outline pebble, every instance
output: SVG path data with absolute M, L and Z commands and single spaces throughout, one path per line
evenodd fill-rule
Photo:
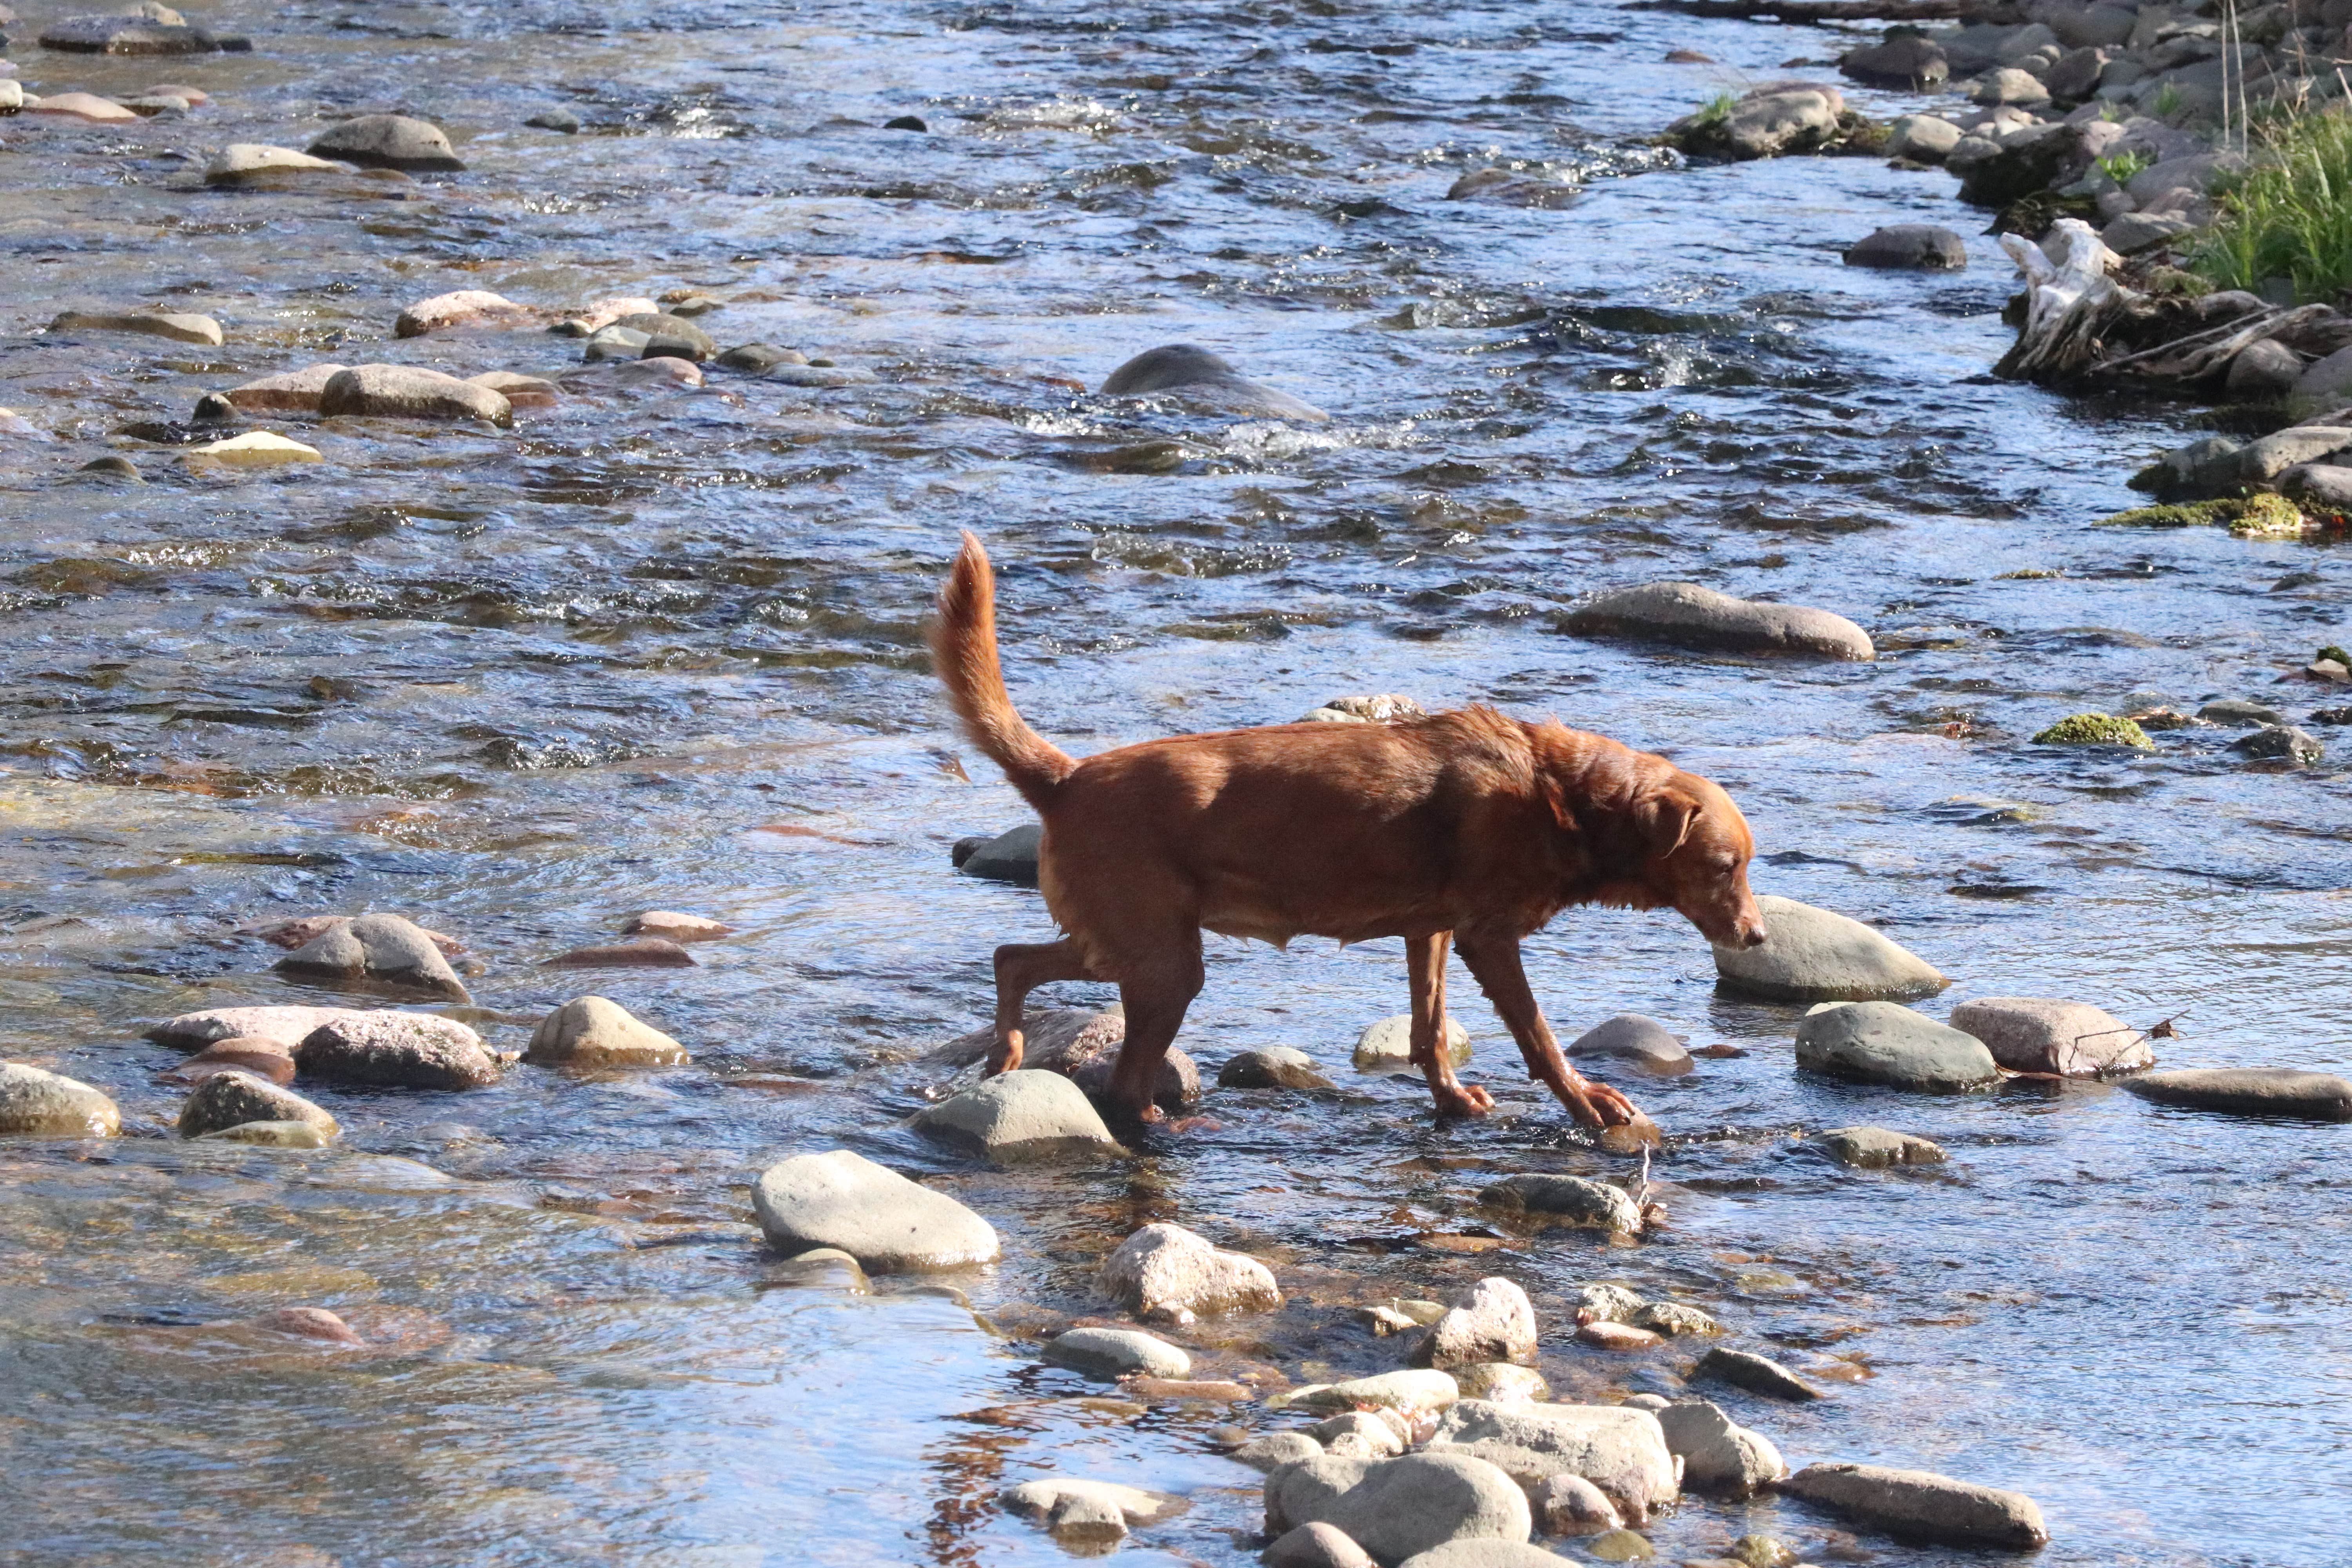
M 1536 1527 L 1546 1534 L 1559 1536 L 1581 1536 L 1621 1528 L 1623 1522 L 1614 1505 L 1600 1489 L 1580 1476 L 1561 1472 L 1546 1476 L 1528 1488 Z
M 470 1026 L 434 1015 L 380 1009 L 342 1013 L 316 1027 L 293 1051 L 301 1076 L 354 1084 L 453 1090 L 484 1088 L 499 1080 L 499 1066 Z
M 258 143 L 232 143 L 213 156 L 205 168 L 205 182 L 211 186 L 233 186 L 267 183 L 286 176 L 327 173 L 341 174 L 349 173 L 345 165 L 288 148 Z
M 1962 237 L 1945 227 L 1920 224 L 1900 224 L 1879 228 L 1845 250 L 1843 259 L 1847 266 L 1896 269 L 1963 269 L 1967 262 L 1966 244 Z
M 1449 1368 L 1478 1363 L 1530 1361 L 1535 1356 L 1538 1334 L 1534 1308 L 1524 1289 L 1508 1279 L 1488 1276 L 1457 1296 L 1454 1304 L 1414 1348 L 1412 1359 L 1415 1366 Z
M 182 1138 L 194 1138 L 251 1122 L 297 1122 L 312 1127 L 331 1139 L 341 1131 L 334 1116 L 308 1100 L 265 1079 L 240 1071 L 225 1071 L 207 1076 L 186 1099 L 175 1126 Z
M 1267 1532 L 1279 1535 L 1302 1523 L 1331 1523 L 1380 1562 L 1396 1562 L 1449 1542 L 1477 1539 L 1525 1543 L 1533 1525 L 1526 1495 L 1507 1473 L 1482 1460 L 1462 1454 L 1420 1453 L 1379 1462 L 1328 1456 L 1277 1470 L 1268 1477 L 1265 1489 Z
M 1265 1554 L 1265 1568 L 1375 1568 L 1375 1559 L 1338 1527 L 1319 1521 L 1297 1526 L 1275 1541 Z
M 318 414 L 328 381 L 347 368 L 340 363 L 323 363 L 254 380 L 221 394 L 241 413 L 291 412 Z
M 1671 1506 L 1678 1495 L 1677 1469 L 1655 1415 L 1648 1411 L 1621 1406 L 1570 1405 L 1522 1405 L 1464 1400 L 1441 1415 L 1426 1451 L 1463 1451 L 1487 1457 L 1525 1485 L 1560 1472 L 1582 1477 L 1609 1498 L 1626 1524 L 1642 1525 L 1656 1510 Z
M 224 344 L 224 333 L 218 322 L 210 317 L 190 313 L 148 310 L 126 312 L 91 312 L 66 311 L 56 316 L 49 324 L 49 331 L 120 331 L 158 336 L 182 342 L 215 346 Z
M 323 461 L 323 455 L 316 448 L 272 432 L 254 432 L 189 447 L 184 456 L 245 468 L 257 468 Z
M 1950 1026 L 1984 1042 L 1998 1065 L 2015 1070 L 2087 1078 L 2147 1068 L 2154 1064 L 2154 1053 L 2146 1037 L 2103 1010 L 2086 1004 L 2043 998 L 1983 997 L 1962 1002 L 1951 1012 Z
M 1353 1055 L 1354 1067 L 1359 1072 L 1381 1074 L 1419 1073 L 1411 1058 L 1412 1015 L 1401 1014 L 1381 1020 L 1365 1029 L 1356 1043 Z M 1443 1037 L 1447 1058 L 1456 1068 L 1466 1064 L 1472 1058 L 1472 1041 L 1466 1031 L 1449 1015 L 1444 1019 Z
M 733 933 L 734 928 L 715 920 L 688 913 L 668 910 L 647 910 L 631 919 L 624 928 L 625 934 L 658 937 L 677 942 L 717 939 Z
M 0 1136 L 89 1138 L 117 1134 L 121 1125 L 119 1110 L 110 1097 L 89 1085 L 26 1064 L 0 1062 Z
M 1928 1140 L 1874 1126 L 1863 1125 L 1826 1131 L 1812 1141 L 1833 1160 L 1848 1166 L 1864 1169 L 1879 1169 L 1897 1165 L 1939 1163 L 1947 1160 L 1946 1151 Z
M 1781 1484 L 1783 1492 L 1833 1510 L 1853 1521 L 1911 1538 L 1948 1544 L 2034 1550 L 2050 1541 L 2039 1507 L 2022 1494 L 1962 1482 L 1935 1473 L 1865 1465 L 1833 1463 L 1810 1465 Z
M 1684 1041 L 1654 1020 L 1639 1015 L 1622 1014 L 1611 1017 L 1577 1037 L 1566 1049 L 1570 1058 L 1603 1058 L 1629 1061 L 1643 1072 L 1659 1077 L 1681 1076 L 1693 1070 L 1695 1065 Z
M 1825 610 L 1740 599 L 1689 583 L 1660 582 L 1603 593 L 1570 612 L 1562 623 L 1565 629 L 1578 635 L 1655 640 L 1687 648 L 1821 657 L 1865 661 L 1875 658 L 1874 647 L 1868 635 L 1854 623 Z
M 1001 1074 L 914 1115 L 908 1125 L 929 1136 L 1003 1163 L 1121 1152 L 1092 1102 L 1072 1080 L 1054 1071 L 1026 1068 Z
M 1030 822 L 1006 831 L 973 847 L 955 862 L 957 868 L 964 875 L 1034 888 L 1038 885 L 1038 858 L 1043 825 Z
M 394 417 L 452 420 L 479 420 L 500 426 L 511 425 L 512 407 L 502 395 L 457 377 L 421 367 L 384 364 L 349 366 L 328 379 L 321 392 L 320 413 L 324 416 Z
M 471 384 L 483 387 L 507 399 L 510 409 L 557 407 L 561 401 L 561 390 L 556 384 L 546 379 L 509 372 L 489 372 L 465 378 Z
M 492 322 L 509 326 L 520 325 L 535 316 L 532 310 L 493 292 L 478 289 L 461 289 L 435 296 L 404 308 L 396 318 L 394 331 L 396 338 L 415 338 L 456 326 Z
M 930 1190 L 847 1150 L 793 1156 L 767 1169 L 753 1186 L 757 1219 L 771 1246 L 789 1257 L 816 1247 L 835 1247 L 848 1254 L 868 1271 L 931 1270 L 993 1261 L 1000 1255 L 996 1234 L 984 1219 L 951 1197 Z
M 1332 1089 L 1336 1085 L 1318 1070 L 1311 1058 L 1294 1047 L 1276 1047 L 1241 1052 L 1230 1058 L 1218 1069 L 1218 1087 L 1241 1089 L 1278 1088 L 1304 1090 Z
M 676 1066 L 691 1060 L 685 1047 L 671 1037 L 640 1021 L 617 1004 L 601 996 L 588 995 L 570 1001 L 547 1015 L 535 1029 L 523 1058 L 533 1063 L 593 1068 Z
M 2284 1068 L 2188 1068 L 2147 1073 L 2125 1081 L 2124 1089 L 2161 1105 L 2245 1115 L 2265 1115 L 2337 1121 L 2352 1120 L 2352 1081 L 2335 1074 Z
M 1850 918 L 1774 895 L 1761 895 L 1757 900 L 1769 934 L 1766 943 L 1747 950 L 1713 949 L 1719 983 L 1724 989 L 1769 1000 L 1790 1002 L 1909 1000 L 1934 994 L 1950 983 L 1936 969 L 1870 927 Z
M 1126 1238 L 1103 1264 L 1096 1283 L 1105 1294 L 1141 1319 L 1187 1324 L 1201 1317 L 1233 1311 L 1272 1310 L 1283 1300 L 1272 1272 L 1260 1261 L 1242 1254 L 1218 1249 L 1198 1235 L 1175 1224 L 1161 1222 L 1143 1226 Z
M 1759 1394 L 1796 1402 L 1810 1402 L 1822 1397 L 1822 1392 L 1777 1363 L 1757 1353 L 1717 1347 L 1708 1350 L 1693 1369 L 1691 1376 L 1723 1382 Z
M 1633 1197 L 1619 1187 L 1570 1175 L 1525 1173 L 1507 1177 L 1482 1189 L 1478 1200 L 1482 1206 L 1517 1211 L 1558 1224 L 1601 1228 L 1629 1235 L 1639 1234 L 1643 1226 L 1640 1211 Z
M 439 128 L 425 121 L 401 115 L 377 114 L 361 116 L 337 123 L 313 141 L 307 150 L 310 154 L 363 167 L 404 171 L 463 171 L 465 165 L 457 156 L 446 134 Z
M 1194 345 L 1180 343 L 1150 349 L 1126 361 L 1107 377 L 1097 395 L 1107 397 L 1141 396 L 1175 391 L 1228 412 L 1318 423 L 1328 422 L 1328 414 L 1296 397 L 1246 379 L 1220 356 Z
M 694 957 L 676 942 L 656 936 L 627 942 L 595 944 L 574 949 L 543 961 L 544 967 L 567 967 L 680 968 L 699 966 Z
M 368 913 L 331 926 L 275 964 L 280 972 L 411 989 L 468 1003 L 471 997 L 430 935 L 403 918 L 384 913 Z
M 1655 1413 L 1670 1451 L 1685 1462 L 1684 1484 L 1690 1489 L 1744 1498 L 1788 1475 L 1788 1469 L 1776 1447 L 1760 1435 L 1738 1425 L 1713 1403 L 1696 1401 L 1669 1405 Z
M 70 91 L 25 100 L 20 112 L 75 120 L 95 124 L 118 124 L 136 121 L 141 118 L 136 111 L 116 101 L 85 92 Z
M 1182 1379 L 1190 1376 L 1192 1363 L 1189 1353 L 1156 1336 L 1139 1331 L 1084 1326 L 1066 1331 L 1046 1345 L 1043 1356 L 1049 1363 L 1109 1379 L 1138 1373 L 1166 1379 Z

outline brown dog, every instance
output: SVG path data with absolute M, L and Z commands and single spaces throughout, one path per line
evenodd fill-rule
M 1201 930 L 1281 943 L 1307 933 L 1350 942 L 1402 936 L 1412 984 L 1411 1051 L 1443 1115 L 1484 1115 L 1494 1104 L 1485 1089 L 1459 1084 L 1440 1045 L 1447 947 L 1452 942 L 1517 1041 L 1530 1072 L 1589 1126 L 1629 1123 L 1639 1114 L 1620 1092 L 1585 1080 L 1566 1060 L 1529 990 L 1518 944 L 1570 904 L 1676 909 L 1717 945 L 1751 948 L 1766 936 L 1746 875 L 1754 843 L 1742 816 L 1722 789 L 1654 755 L 1552 722 L 1528 724 L 1480 706 L 1391 725 L 1307 722 L 1157 740 L 1076 761 L 1036 734 L 1014 710 L 1002 678 L 995 632 L 993 575 L 980 540 L 966 532 L 929 636 L 937 668 L 970 740 L 994 761 L 1043 819 L 1039 884 L 1063 939 L 997 948 L 994 1073 L 1021 1065 L 1023 1005 L 1037 984 L 1086 978 L 1119 984 L 1128 1031 L 1111 1085 L 1118 1104 L 1147 1120 L 1160 1065 L 1203 979 Z

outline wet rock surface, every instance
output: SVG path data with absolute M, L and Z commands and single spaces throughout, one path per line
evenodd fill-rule
M 1025 1068 L 999 1075 L 917 1114 L 909 1124 L 929 1136 L 994 1159 L 1013 1161 L 1115 1153 L 1119 1147 L 1086 1095 L 1069 1079 L 1055 1072 Z
M 2185 1068 L 2147 1073 L 2127 1080 L 2123 1087 L 2137 1096 L 2162 1105 L 2251 1116 L 2272 1115 L 2328 1121 L 2352 1121 L 2352 1081 L 2337 1075 L 2295 1069 L 2247 1068 Z
M 1889 1166 L 1941 1163 L 1948 1158 L 1945 1149 L 1929 1140 L 1874 1126 L 1856 1126 L 1825 1131 L 1813 1141 L 1837 1163 L 1860 1169 L 1882 1169 Z
M 1692 1071 L 1695 1065 L 1684 1042 L 1655 1021 L 1637 1015 L 1622 1014 L 1603 1021 L 1577 1037 L 1564 1048 L 1571 1058 L 1591 1058 L 1623 1060 L 1654 1076 L 1671 1077 Z
M 1195 1318 L 1234 1311 L 1265 1310 L 1279 1305 L 1282 1299 L 1273 1273 L 1262 1263 L 1243 1254 L 1218 1249 L 1199 1235 L 1173 1224 L 1155 1223 L 1132 1233 L 1106 1260 L 1097 1276 L 1098 1289 L 1127 1310 L 1148 1321 L 1189 1322 Z
M 1781 1485 L 1787 1494 L 1828 1507 L 1860 1523 L 1911 1537 L 1957 1544 L 2027 1549 L 2042 1546 L 2050 1538 L 2038 1506 L 2022 1494 L 1956 1480 L 1930 1472 L 1854 1464 L 1834 1463 L 1809 1465 Z
M 1934 994 L 1949 983 L 1932 966 L 1862 921 L 1768 893 L 1758 898 L 1769 936 L 1764 945 L 1746 950 L 1714 949 L 1717 971 L 1723 988 L 1779 1002 L 1909 1000 Z
M 1576 634 L 1658 641 L 1689 648 L 1869 660 L 1876 657 L 1869 635 L 1851 621 L 1825 610 L 1739 599 L 1693 583 L 1652 583 L 1603 594 L 1571 611 L 1563 625 Z
M 1629 1194 L 1618 1187 L 1576 1176 L 1528 1173 L 1507 1177 L 1481 1190 L 1478 1200 L 1482 1206 L 1538 1221 L 1571 1226 L 1588 1226 L 1625 1234 L 1640 1232 L 1643 1223 L 1639 1207 Z
M 2145 1036 L 2100 1008 L 2085 1004 L 2040 998 L 1981 997 L 1961 1002 L 1951 1012 L 1951 1026 L 1982 1040 L 2000 1066 L 2016 1070 L 2084 1077 L 2137 1070 L 2152 1066 L 2156 1057 Z
M 471 998 L 431 936 L 399 916 L 370 913 L 331 928 L 277 963 L 276 968 L 291 974 L 434 994 L 463 1002 Z
M 952 1268 L 993 1260 L 1000 1251 L 995 1233 L 984 1219 L 962 1205 L 846 1150 L 795 1156 L 768 1168 L 753 1186 L 753 1203 L 761 1227 L 773 1248 L 788 1256 L 834 1247 L 856 1258 L 863 1268 L 878 1272 Z
M 1547 1405 L 1504 1405 L 1464 1400 L 1444 1412 L 1429 1444 L 1431 1453 L 1457 1452 L 1484 1458 L 1526 1484 L 1565 1473 L 1589 1481 L 1608 1498 L 1628 1522 L 1638 1525 L 1674 1502 L 1679 1492 L 1675 1467 L 1656 1415 L 1648 1411 L 1620 1406 Z
M 1454 1453 L 1427 1453 L 1378 1462 L 1330 1458 L 1305 1461 L 1273 1473 L 1266 1480 L 1266 1524 L 1277 1535 L 1304 1523 L 1328 1522 L 1381 1563 L 1395 1563 L 1448 1542 L 1489 1540 L 1523 1543 L 1532 1530 L 1527 1498 L 1510 1477 L 1482 1460 Z
M 499 1067 L 473 1029 L 455 1020 L 428 1015 L 383 1009 L 340 1014 L 317 1026 L 296 1045 L 293 1054 L 299 1076 L 341 1083 L 427 1089 L 457 1090 L 483 1088 L 499 1081 Z
M 673 1066 L 689 1060 L 688 1050 L 671 1037 L 635 1017 L 618 1004 L 593 994 L 568 1002 L 542 1019 L 531 1037 L 524 1059 L 545 1065 L 562 1065 L 587 1068 Z
M 1998 1068 L 1990 1051 L 1974 1036 L 1943 1026 L 1890 1001 L 1841 1004 L 1810 1015 L 1798 1027 L 1795 1045 L 1796 1065 L 1809 1071 L 1895 1088 L 1930 1092 L 1958 1092 L 1984 1088 L 1998 1081 Z
M 103 1092 L 89 1085 L 28 1064 L 0 1063 L 0 1136 L 49 1138 L 83 1138 L 112 1135 L 120 1130 L 121 1119 L 114 1102 Z
M 1759 1353 L 1716 1346 L 1700 1358 L 1692 1373 L 1695 1378 L 1716 1381 L 1769 1397 L 1804 1404 L 1822 1397 L 1821 1391 L 1778 1363 Z
M 188 1098 L 177 1121 L 177 1130 L 183 1138 L 194 1138 L 250 1123 L 299 1123 L 331 1140 L 341 1129 L 331 1114 L 298 1094 L 258 1077 L 240 1071 L 228 1071 L 209 1075 Z

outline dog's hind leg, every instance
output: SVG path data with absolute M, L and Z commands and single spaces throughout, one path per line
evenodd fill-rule
M 1599 1128 L 1633 1122 L 1640 1113 L 1623 1095 L 1611 1087 L 1587 1080 L 1570 1065 L 1542 1014 L 1526 978 L 1517 937 L 1456 932 L 1461 957 L 1517 1043 L 1531 1076 L 1548 1086 L 1580 1123 Z
M 1162 1063 L 1180 1029 L 1191 1001 L 1202 987 L 1204 980 L 1199 929 L 1190 927 L 1145 962 L 1120 964 L 1119 983 L 1126 1022 L 1125 1038 L 1111 1079 L 1110 1099 L 1129 1119 L 1140 1122 L 1165 1119 L 1153 1100 Z
M 1445 973 L 1451 932 L 1404 938 L 1411 991 L 1411 1060 L 1424 1075 L 1440 1117 L 1483 1116 L 1493 1110 L 1493 1098 L 1483 1087 L 1461 1085 L 1454 1074 L 1444 1041 L 1445 1009 Z
M 1048 983 L 1093 977 L 1076 942 L 1066 938 L 1047 944 L 1004 944 L 995 950 L 993 963 L 997 993 L 994 1024 L 995 1042 L 987 1064 L 989 1077 L 1019 1068 L 1025 1046 L 1022 1026 L 1026 997 L 1034 987 Z

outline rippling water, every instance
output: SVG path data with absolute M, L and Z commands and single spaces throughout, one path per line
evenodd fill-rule
M 1060 1550 L 986 1501 L 1004 1481 L 1064 1470 L 1185 1492 L 1191 1510 L 1124 1548 L 1134 1562 L 1247 1563 L 1258 1478 L 1213 1452 L 1227 1412 L 1130 1405 L 1035 1361 L 1012 1330 L 1087 1310 L 1093 1263 L 1137 1222 L 1173 1217 L 1273 1261 L 1292 1302 L 1192 1341 L 1206 1371 L 1270 1365 L 1297 1380 L 1393 1364 L 1346 1308 L 1505 1271 L 1534 1290 L 1562 1397 L 1608 1398 L 1666 1373 L 1567 1343 L 1565 1292 L 1603 1276 L 1708 1305 L 1747 1342 L 1840 1382 L 1811 1407 L 1726 1401 L 1790 1457 L 1913 1464 L 2031 1492 L 2050 1515 L 2049 1564 L 2339 1564 L 2347 1374 L 2345 1129 L 2200 1121 L 2094 1087 L 1925 1100 L 1793 1078 L 1790 1009 L 1717 998 L 1699 939 L 1671 919 L 1580 913 L 1529 945 L 1537 988 L 1567 1030 L 1631 1009 L 1750 1053 L 1639 1093 L 1675 1140 L 1655 1169 L 1674 1226 L 1635 1247 L 1486 1235 L 1471 1198 L 1485 1173 L 1530 1165 L 1614 1174 L 1511 1069 L 1503 1031 L 1455 992 L 1506 1115 L 1439 1131 L 1414 1085 L 1354 1079 L 1336 1100 L 1215 1096 L 1218 1124 L 1105 1167 L 992 1173 L 901 1131 L 939 1075 L 910 1058 L 983 1018 L 990 946 L 1046 930 L 1035 895 L 951 877 L 948 845 L 1021 818 L 1016 798 L 950 737 L 918 627 L 959 527 L 984 532 L 1003 571 L 1007 665 L 1032 720 L 1080 752 L 1166 732 L 1282 721 L 1349 689 L 1557 713 L 1713 774 L 1744 803 L 1762 841 L 1758 886 L 1879 921 L 1973 994 L 2078 995 L 2141 1023 L 2185 1013 L 2168 1063 L 2344 1066 L 2352 1050 L 2344 775 L 2246 766 L 2210 731 L 2123 763 L 2026 746 L 2047 721 L 2134 692 L 2311 700 L 2273 679 L 2345 633 L 2339 558 L 2302 545 L 2092 530 L 2140 455 L 2179 439 L 2182 411 L 2083 405 L 1992 380 L 2009 269 L 1984 238 L 1959 277 L 1848 272 L 1842 246 L 1889 220 L 1979 227 L 1944 178 L 1854 159 L 1664 167 L 1638 141 L 1711 94 L 1834 53 L 1835 35 L 1589 6 L 1312 5 L 1290 8 L 1040 5 L 191 5 L 193 19 L 255 34 L 254 55 L 148 63 L 15 51 L 32 91 L 200 85 L 211 108 L 119 131 L 0 122 L 0 396 L 36 433 L 0 437 L 0 921 L 5 1051 L 106 1087 L 139 1137 L 0 1150 L 0 1423 L 16 1562 L 41 1563 L 1055 1563 Z M 598 1080 L 524 1069 L 474 1095 L 319 1093 L 349 1130 L 345 1152 L 296 1155 L 179 1145 L 143 1021 L 206 1005 L 332 998 L 276 979 L 242 921 L 372 905 L 467 940 L 484 1032 L 505 1049 L 580 984 L 533 966 L 648 906 L 695 909 L 741 928 L 693 969 L 593 981 L 691 1046 L 693 1068 Z M 528 331 L 391 340 L 400 305 L 466 286 L 545 306 L 695 286 L 730 301 L 706 327 L 875 372 L 875 385 L 807 393 L 716 374 L 702 393 L 580 395 L 501 435 L 354 421 L 284 424 L 328 461 L 264 477 L 205 477 L 121 427 L 185 416 L 201 393 L 322 359 L 557 372 L 577 347 Z M 846 1144 L 934 1179 L 999 1225 L 1006 1261 L 954 1285 L 883 1281 L 866 1297 L 791 1284 L 749 1236 L 746 1178 L 782 1153 Z M 1886 651 L 1868 667 L 1763 665 L 1587 643 L 1555 629 L 1580 595 L 1664 575 L 1838 609 Z M 1396 944 L 1273 952 L 1224 943 L 1182 1040 L 1208 1066 L 1247 1046 L 1296 1044 L 1339 1072 L 1361 1026 L 1404 1005 Z M 204 191 L 202 158 L 233 140 L 304 144 L 327 115 L 386 109 L 446 125 L 471 169 L 373 197 Z M 1135 351 L 1182 339 L 1334 413 L 1328 427 L 1225 422 L 1078 395 Z M 1789 1134 L 1864 1120 L 1937 1137 L 1955 1158 L 1927 1174 L 1842 1173 Z M 1824 1521 L 1793 1505 L 1687 1503 L 1653 1533 L 1668 1562 L 1760 1528 L 1819 1554 Z M 146 301 L 216 315 L 226 348 L 40 331 L 55 310 Z M 342 1311 L 370 1348 L 302 1352 L 209 1325 L 296 1303 Z M 1461 173 L 1495 164 L 1580 191 L 1533 207 L 1444 197 Z M 74 474 L 107 450 L 140 462 L 142 488 Z M 1868 1540 L 1882 1563 L 1981 1561 Z M 560 105 L 587 124 L 575 138 L 520 127 Z

